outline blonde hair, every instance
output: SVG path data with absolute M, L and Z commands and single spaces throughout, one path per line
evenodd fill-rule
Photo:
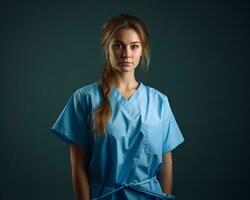
M 112 39 L 114 35 L 119 29 L 124 28 L 130 28 L 136 31 L 141 41 L 142 47 L 142 54 L 141 59 L 139 64 L 143 67 L 145 71 L 148 71 L 148 67 L 150 62 L 150 55 L 149 36 L 148 32 L 144 24 L 138 17 L 134 16 L 124 13 L 114 16 L 104 23 L 102 27 L 101 41 L 101 45 L 103 49 L 104 57 L 105 59 L 104 68 L 101 74 L 99 81 L 103 94 L 103 100 L 99 107 L 95 111 L 93 119 L 93 127 L 92 132 L 95 136 L 96 133 L 101 133 L 105 135 L 106 129 L 105 128 L 112 113 L 112 109 L 108 98 L 113 85 L 117 83 L 117 77 L 116 72 L 111 66 L 108 54 L 109 50 L 109 46 Z

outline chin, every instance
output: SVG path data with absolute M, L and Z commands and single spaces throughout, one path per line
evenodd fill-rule
M 132 66 L 127 67 L 121 66 L 120 69 L 122 72 L 127 72 L 134 71 L 135 68 Z

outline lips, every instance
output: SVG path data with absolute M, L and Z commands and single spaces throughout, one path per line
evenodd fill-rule
M 132 62 L 121 62 L 121 64 L 132 64 Z

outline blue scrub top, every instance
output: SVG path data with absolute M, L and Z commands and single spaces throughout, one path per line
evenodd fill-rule
M 88 170 L 90 185 L 91 199 L 139 199 L 143 200 L 156 199 L 175 199 L 174 195 L 163 193 L 159 182 L 157 176 L 162 163 L 162 155 L 167 152 L 171 151 L 184 141 L 184 139 L 173 114 L 169 104 L 168 97 L 159 91 L 140 82 L 139 86 L 129 99 L 126 99 L 114 85 L 109 96 L 110 104 L 112 108 L 112 115 L 107 125 L 107 135 L 104 137 L 100 135 L 93 137 L 91 132 L 91 128 L 95 109 L 99 106 L 103 99 L 103 94 L 100 86 L 98 82 L 94 82 L 78 89 L 72 94 L 63 110 L 51 128 L 51 131 L 68 143 L 76 143 L 91 154 L 91 159 Z

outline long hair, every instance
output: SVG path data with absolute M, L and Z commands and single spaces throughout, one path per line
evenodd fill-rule
M 121 13 L 123 14 L 116 15 L 111 18 L 103 24 L 102 28 L 101 37 L 101 45 L 103 50 L 105 61 L 103 70 L 100 76 L 99 83 L 101 87 L 103 94 L 103 100 L 99 107 L 95 111 L 93 119 L 93 123 L 92 132 L 94 135 L 100 133 L 105 135 L 106 131 L 106 126 L 109 120 L 112 113 L 112 109 L 108 98 L 113 85 L 117 83 L 117 73 L 115 69 L 111 65 L 109 57 L 109 46 L 112 39 L 114 35 L 119 29 L 124 28 L 130 28 L 136 31 L 141 41 L 142 45 L 142 54 L 139 65 L 141 65 L 147 72 L 150 60 L 149 35 L 145 25 L 138 17 L 134 16 L 125 13 Z

